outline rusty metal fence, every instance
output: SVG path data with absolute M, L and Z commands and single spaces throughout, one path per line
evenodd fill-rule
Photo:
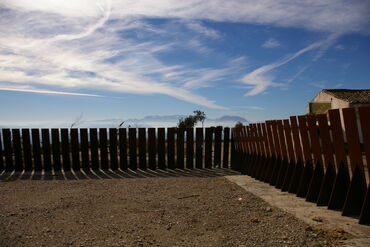
M 237 170 L 280 189 L 304 198 L 308 201 L 315 203 L 319 206 L 326 206 L 330 209 L 341 210 L 342 215 L 358 217 L 361 224 L 370 224 L 370 193 L 369 189 L 370 161 L 370 107 L 362 107 L 357 110 L 353 108 L 348 108 L 341 110 L 330 110 L 327 115 L 305 115 L 283 120 L 273 120 L 233 129 L 232 134 L 234 139 L 232 167 Z

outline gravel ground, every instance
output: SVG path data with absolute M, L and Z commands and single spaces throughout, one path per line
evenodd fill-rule
M 156 178 L 61 180 L 44 181 L 22 180 L 9 180 L 0 182 L 0 246 L 171 246 L 316 246 L 341 246 L 338 236 L 309 226 L 291 215 L 271 206 L 259 198 L 221 177 L 156 177 Z

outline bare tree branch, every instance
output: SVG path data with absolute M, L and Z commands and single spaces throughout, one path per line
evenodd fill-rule
M 82 118 L 83 120 L 83 114 L 81 111 L 81 113 L 73 122 L 70 127 L 71 128 L 72 128 L 82 123 L 83 122 Z

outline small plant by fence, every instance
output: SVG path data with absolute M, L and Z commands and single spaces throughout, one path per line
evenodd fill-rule
M 2 136 L 0 136 L 0 173 L 5 170 L 6 172 L 37 171 L 48 171 L 91 170 L 104 170 L 149 169 L 220 168 L 228 168 L 230 157 L 230 128 L 211 127 L 209 128 L 184 129 L 178 128 L 131 128 L 127 129 L 123 128 L 118 129 L 114 128 L 107 129 L 103 128 L 98 129 L 94 128 L 50 129 L 37 129 L 2 129 Z
M 311 115 L 294 117 L 284 120 L 273 120 L 233 129 L 235 147 L 232 164 L 234 168 L 259 180 L 269 183 L 277 188 L 294 194 L 320 206 L 326 206 L 330 209 L 341 210 L 343 215 L 359 216 L 359 223 L 366 224 L 370 223 L 370 188 L 367 180 L 370 174 L 370 107 L 360 107 L 357 114 L 355 108 L 347 108 L 342 111 L 342 118 L 339 110 L 330 110 L 328 115 Z

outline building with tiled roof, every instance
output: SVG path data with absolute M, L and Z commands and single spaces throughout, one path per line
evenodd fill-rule
M 356 108 L 360 106 L 366 105 L 370 105 L 370 89 L 324 89 L 319 92 L 309 103 L 307 107 L 307 113 L 312 114 L 322 114 L 327 113 L 328 110 L 333 109 L 338 109 L 350 107 L 354 107 Z

